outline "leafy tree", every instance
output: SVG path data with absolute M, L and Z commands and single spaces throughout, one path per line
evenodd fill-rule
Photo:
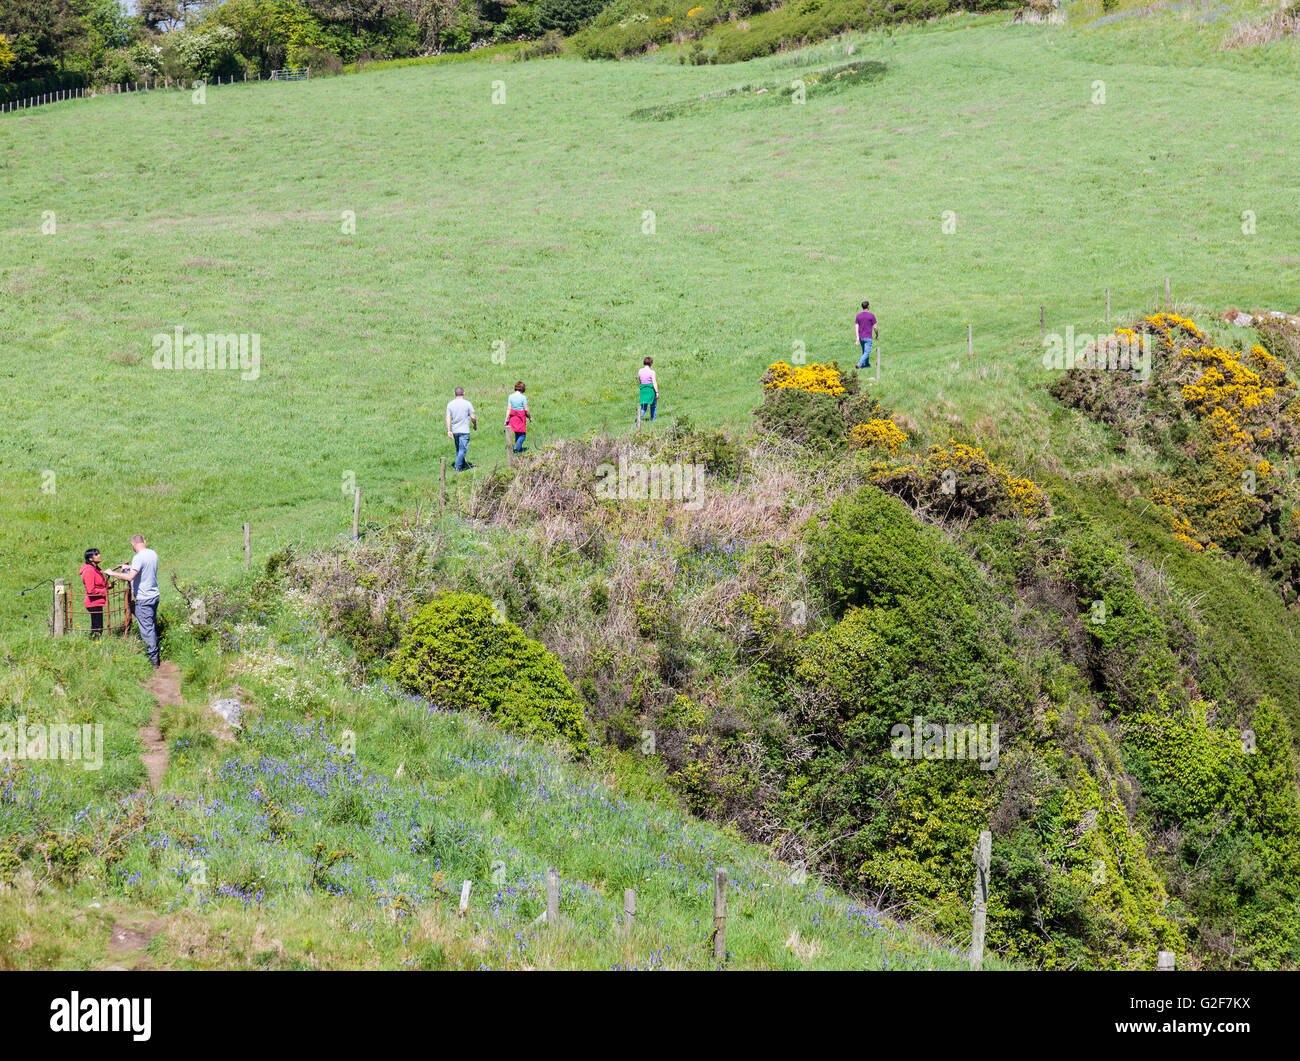
M 135 38 L 137 30 L 137 21 L 130 16 L 120 0 L 91 0 L 88 12 L 88 24 L 99 45 L 105 48 L 119 48 L 128 46 Z
M 285 65 L 290 50 L 311 45 L 324 45 L 320 24 L 300 0 L 228 0 L 212 12 L 205 24 L 228 28 L 236 34 L 238 52 L 255 65 L 263 75 Z
M 595 17 L 606 5 L 606 0 L 540 0 L 537 7 L 536 17 L 539 28 L 545 31 L 555 30 L 565 34 L 575 33 L 583 23 Z

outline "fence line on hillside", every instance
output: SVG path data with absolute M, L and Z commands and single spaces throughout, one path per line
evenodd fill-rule
M 971 970 L 981 970 L 984 956 L 984 930 L 987 917 L 992 839 L 990 830 L 982 830 L 979 835 L 973 853 L 976 877 L 972 906 L 972 944 L 967 956 Z M 723 967 L 733 955 L 726 948 L 727 894 L 729 873 L 725 866 L 714 867 L 712 875 L 713 930 L 707 939 L 715 961 Z M 545 898 L 545 911 L 531 922 L 533 927 L 548 926 L 553 930 L 560 927 L 560 870 L 548 865 L 543 875 Z M 623 915 L 613 930 L 618 938 L 630 945 L 633 934 L 638 910 L 636 889 L 626 888 L 624 892 Z M 470 915 L 469 902 L 474 881 L 467 879 L 462 882 L 456 916 L 465 918 Z M 1157 956 L 1156 970 L 1169 971 L 1176 968 L 1175 952 L 1160 950 Z
M 200 87 L 275 80 L 280 81 L 310 80 L 306 77 L 276 77 L 264 78 L 259 74 L 254 77 L 219 76 L 210 80 L 199 78 L 188 80 L 167 78 L 147 80 L 140 82 L 117 82 L 98 87 L 86 86 L 43 93 L 25 99 L 0 103 L 0 114 L 65 101 L 143 92 L 166 91 L 193 91 Z

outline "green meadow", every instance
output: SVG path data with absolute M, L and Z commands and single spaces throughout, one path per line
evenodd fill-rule
M 1294 54 L 1271 48 L 1267 60 L 1214 52 L 1203 25 L 1120 23 L 1014 26 L 1004 12 L 842 40 L 737 66 L 681 66 L 667 50 L 639 61 L 437 62 L 303 83 L 210 86 L 201 105 L 177 90 L 46 106 L 0 119 L 0 271 L 5 419 L 0 464 L 8 554 L 0 616 L 29 630 L 44 622 L 46 591 L 19 599 L 16 591 L 45 577 L 74 577 L 84 547 L 97 544 L 111 562 L 128 556 L 127 536 L 142 529 L 164 557 L 164 576 L 225 577 L 242 567 L 242 522 L 253 523 L 255 559 L 288 542 L 313 541 L 350 530 L 349 472 L 363 491 L 367 520 L 430 501 L 448 443 L 441 418 L 454 385 L 465 385 L 481 416 L 470 456 L 482 469 L 501 460 L 504 398 L 517 378 L 528 382 L 537 445 L 600 427 L 629 429 L 635 414 L 633 374 L 645 354 L 657 359 L 664 417 L 745 430 L 765 366 L 805 350 L 808 361 L 854 358 L 851 317 L 866 296 L 880 317 L 883 376 L 872 392 L 938 437 L 976 438 L 1029 468 L 1108 464 L 1101 436 L 1051 412 L 1038 334 L 1040 304 L 1050 330 L 1101 328 L 1107 287 L 1115 317 L 1153 306 L 1168 275 L 1179 310 L 1201 316 L 1235 305 L 1293 310 L 1300 273 Z M 258 379 L 235 372 L 155 370 L 155 336 L 185 331 L 258 336 Z M 817 79 L 844 63 L 884 64 L 877 77 Z M 807 78 L 802 106 L 791 95 L 794 78 Z M 973 325 L 975 358 L 966 359 L 966 325 Z

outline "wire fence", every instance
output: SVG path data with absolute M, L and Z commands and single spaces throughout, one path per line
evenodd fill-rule
M 95 87 L 87 86 L 55 90 L 24 99 L 0 103 L 0 113 L 16 111 L 57 102 L 154 91 L 192 91 L 207 87 L 268 80 L 287 81 L 310 80 L 310 69 L 302 68 L 272 71 L 271 77 L 252 76 L 220 76 L 209 79 L 180 79 L 164 78 L 132 83 L 116 83 Z

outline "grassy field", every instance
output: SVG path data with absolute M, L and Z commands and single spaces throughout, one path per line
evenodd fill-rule
M 855 356 L 849 322 L 863 296 L 880 314 L 884 371 L 878 395 L 937 434 L 981 435 L 998 451 L 1066 466 L 1108 462 L 1100 436 L 1051 416 L 1037 334 L 1040 303 L 1051 329 L 1096 330 L 1109 286 L 1116 315 L 1152 305 L 1166 275 L 1182 310 L 1209 313 L 1230 304 L 1293 310 L 1300 269 L 1294 117 L 1300 97 L 1291 51 L 1269 50 L 1265 61 L 1215 54 L 1200 22 L 1176 30 L 1169 47 L 1146 47 L 1140 18 L 1095 28 L 1081 11 L 1070 26 L 1012 26 L 1004 14 L 857 38 L 853 61 L 884 63 L 884 76 L 843 86 L 809 82 L 802 107 L 778 90 L 846 60 L 842 42 L 734 67 L 687 67 L 664 61 L 434 64 L 288 85 L 212 86 L 201 106 L 183 91 L 48 106 L 0 120 L 0 288 L 4 301 L 5 426 L 0 465 L 8 547 L 0 619 L 33 630 L 43 620 L 47 594 L 14 595 L 40 578 L 74 577 L 82 549 L 94 543 L 113 561 L 127 557 L 126 536 L 143 528 L 171 571 L 206 577 L 232 574 L 242 563 L 241 523 L 253 522 L 256 554 L 347 530 L 352 506 L 340 488 L 352 472 L 372 519 L 426 498 L 448 453 L 441 413 L 454 385 L 463 383 L 482 414 L 470 455 L 483 467 L 499 458 L 503 399 L 516 378 L 528 381 L 538 442 L 633 419 L 633 373 L 645 354 L 657 357 L 665 416 L 744 428 L 762 369 L 801 348 L 812 361 Z M 154 336 L 186 330 L 259 336 L 260 374 L 154 370 Z M 754 91 L 694 105 L 672 120 L 637 120 L 634 110 L 691 101 L 742 84 Z M 965 360 L 966 323 L 974 324 L 976 359 Z M 1243 211 L 1255 212 L 1256 233 L 1242 234 Z

